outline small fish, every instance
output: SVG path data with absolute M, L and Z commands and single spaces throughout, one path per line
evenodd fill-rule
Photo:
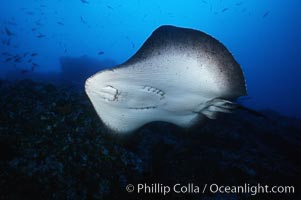
M 30 71 L 24 69 L 20 71 L 21 74 L 25 74 L 29 72 Z
M 6 27 L 5 26 L 5 31 L 8 36 L 10 36 L 15 35 Z
M 262 16 L 262 18 L 265 18 L 269 15 L 270 11 L 266 11 Z
M 34 63 L 32 63 L 33 68 L 34 67 L 37 67 L 41 65 Z
M 30 11 L 27 11 L 26 14 L 29 15 L 34 15 L 34 12 Z
M 25 57 L 30 53 L 26 52 L 24 54 L 23 52 L 23 57 Z
M 38 55 L 38 53 L 31 53 L 33 54 L 29 55 L 33 57 Z
M 89 4 L 89 1 L 85 0 L 81 0 L 81 2 L 85 4 Z
M 87 22 L 83 17 L 82 15 L 81 17 L 81 21 L 83 24 L 87 24 Z
M 11 42 L 11 38 L 10 38 L 5 41 L 5 45 L 10 46 Z
M 98 54 L 99 55 L 103 55 L 105 53 L 103 51 L 99 51 Z
M 39 21 L 41 20 L 39 20 L 34 23 L 38 26 L 43 26 L 43 24 Z
M 2 54 L 0 55 L 8 56 L 12 55 L 8 52 L 2 52 Z
M 14 58 L 10 57 L 6 59 L 5 58 L 5 62 L 9 62 Z
M 40 34 L 35 37 L 39 38 L 43 38 L 47 36 L 46 35 L 42 34 Z
M 31 63 L 32 61 L 32 59 L 30 59 L 26 62 Z
M 15 21 L 7 21 L 6 24 L 14 26 L 18 25 L 17 24 Z
M 36 28 L 33 28 L 31 29 L 33 32 L 37 30 Z
M 22 59 L 19 57 L 15 58 L 14 61 L 15 63 L 19 63 L 22 62 Z
M 64 26 L 64 23 L 59 21 L 58 20 L 57 24 Z
M 113 9 L 110 5 L 106 5 L 107 8 L 113 10 Z
M 229 8 L 224 8 L 224 10 L 223 8 L 221 12 L 225 12 L 229 10 Z
M 15 60 L 13 61 L 18 63 L 22 61 L 22 57 L 18 56 L 20 55 L 16 55 L 12 58 Z
M 131 42 L 132 48 L 135 48 L 135 43 L 133 42 Z

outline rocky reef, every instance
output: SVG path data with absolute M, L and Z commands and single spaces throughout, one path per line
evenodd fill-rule
M 279 194 L 280 199 L 298 199 L 296 188 L 301 178 L 301 120 L 286 117 L 271 111 L 262 111 L 266 117 L 259 117 L 243 111 L 222 115 L 216 120 L 209 120 L 205 123 L 187 130 L 182 129 L 171 124 L 159 122 L 148 124 L 132 135 L 126 138 L 114 135 L 103 127 L 90 102 L 83 92 L 68 86 L 60 86 L 24 80 L 16 82 L 0 81 L 0 199 L 144 199 L 145 194 L 129 193 L 125 189 L 128 184 L 148 183 L 149 185 L 156 183 L 171 185 L 178 183 L 185 185 L 192 183 L 196 185 L 213 184 L 235 185 L 244 184 L 291 185 L 295 186 L 295 194 Z M 145 199 L 203 199 L 275 199 L 277 195 L 221 194 L 207 192 L 203 194 L 181 194 L 171 193 L 164 196 L 160 194 L 147 194 Z

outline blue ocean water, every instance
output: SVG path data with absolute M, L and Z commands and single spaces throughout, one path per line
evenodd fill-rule
M 137 0 L 52 0 L 3 0 L 0 6 L 0 36 L 1 40 L 0 71 L 0 78 L 6 79 L 15 78 L 21 79 L 30 77 L 34 74 L 43 78 L 51 74 L 58 74 L 62 72 L 60 61 L 62 57 L 73 57 L 77 58 L 86 57 L 108 63 L 105 67 L 124 62 L 136 52 L 153 30 L 162 25 L 167 24 L 201 30 L 213 36 L 223 43 L 232 53 L 243 69 L 246 79 L 249 98 L 242 100 L 243 105 L 256 109 L 271 109 L 288 116 L 301 117 L 301 85 L 300 77 L 301 27 L 300 14 L 301 1 L 295 0 L 282 1 L 278 0 L 188 0 L 184 1 L 168 0 L 164 1 L 158 0 L 149 1 Z M 77 79 L 69 74 L 63 73 L 69 79 Z M 68 73 L 79 73 L 77 71 Z M 78 80 L 69 80 L 75 82 Z

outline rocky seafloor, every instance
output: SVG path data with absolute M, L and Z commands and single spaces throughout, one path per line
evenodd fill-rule
M 263 111 L 265 117 L 258 117 L 244 111 L 238 111 L 232 114 L 221 115 L 217 120 L 209 120 L 205 123 L 189 130 L 184 130 L 171 124 L 158 122 L 144 126 L 131 136 L 124 138 L 109 133 L 102 125 L 86 95 L 70 87 L 38 83 L 28 80 L 16 82 L 0 81 L 0 199 L 182 199 L 298 199 L 301 174 L 301 120 L 285 117 L 271 111 Z M 177 183 L 184 185 L 191 183 L 201 187 L 205 184 L 238 185 L 248 184 L 253 185 L 261 184 L 274 185 L 295 185 L 295 194 L 281 194 L 277 195 L 269 194 L 259 194 L 254 196 L 250 194 L 226 194 L 205 192 L 197 194 L 188 193 L 182 194 L 170 193 L 164 196 L 160 194 L 139 194 L 135 191 L 131 193 L 126 192 L 125 187 L 129 184 L 137 185 L 139 183 L 145 183 L 149 185 L 157 183 L 172 186 Z

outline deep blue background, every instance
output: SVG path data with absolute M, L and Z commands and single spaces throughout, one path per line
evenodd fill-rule
M 250 99 L 243 101 L 245 105 L 258 109 L 264 109 L 269 108 L 280 112 L 286 115 L 301 117 L 301 84 L 300 77 L 301 27 L 301 0 L 251 0 L 247 1 L 239 0 L 187 0 L 183 1 L 169 0 L 154 0 L 150 1 L 136 0 L 119 1 L 115 0 L 87 0 L 88 4 L 77 0 L 3 0 L 0 7 L 1 53 L 9 52 L 11 55 L 38 52 L 33 61 L 39 65 L 34 71 L 46 73 L 60 72 L 59 57 L 64 56 L 80 57 L 84 55 L 101 60 L 106 59 L 112 59 L 118 63 L 122 63 L 135 53 L 152 31 L 161 25 L 166 24 L 192 28 L 201 30 L 213 36 L 225 44 L 241 65 L 246 76 L 248 91 Z M 7 55 L 0 55 L 0 78 L 5 78 L 10 71 L 30 70 L 32 64 L 25 61 L 20 63 L 6 62 Z M 7 29 L 14 34 L 9 36 Z M 37 38 L 41 34 L 46 37 Z M 104 53 L 99 55 L 100 50 Z

